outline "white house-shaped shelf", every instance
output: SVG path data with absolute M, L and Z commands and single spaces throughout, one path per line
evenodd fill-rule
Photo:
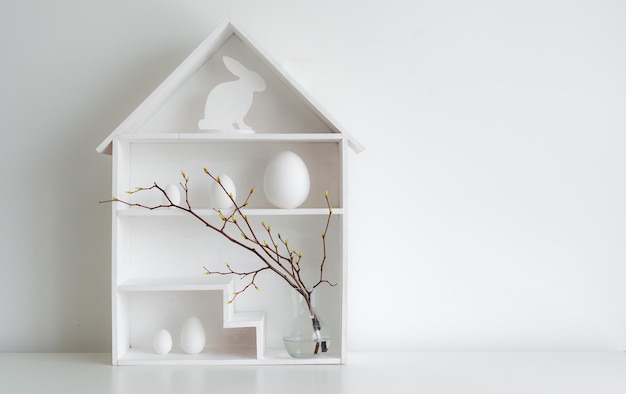
M 303 252 L 302 269 L 304 278 L 314 282 L 319 275 L 319 265 L 324 256 L 320 234 L 329 215 L 324 195 L 327 190 L 333 213 L 326 237 L 324 276 L 338 285 L 320 287 L 315 290 L 317 307 L 331 334 L 331 347 L 323 356 L 312 359 L 290 358 L 282 345 L 282 333 L 292 316 L 292 290 L 279 276 L 262 273 L 255 282 L 260 290 L 242 292 L 231 305 L 227 302 L 242 283 L 237 278 L 204 276 L 205 269 L 218 272 L 227 263 L 242 270 L 253 270 L 259 263 L 251 253 L 231 243 L 182 211 L 169 209 L 147 210 L 118 203 L 112 203 L 112 360 L 114 365 L 165 364 L 245 364 L 344 363 L 346 359 L 346 272 L 347 266 L 346 229 L 346 177 L 348 148 L 359 153 L 363 148 L 277 63 L 228 19 L 197 47 L 97 148 L 98 152 L 112 155 L 112 196 L 128 196 L 128 201 L 146 204 L 159 204 L 162 197 L 148 192 L 125 195 L 126 191 L 153 185 L 180 185 L 182 170 L 189 178 L 189 200 L 195 211 L 208 220 L 219 220 L 209 193 L 210 180 L 202 169 L 207 168 L 215 175 L 226 174 L 232 179 L 241 199 L 252 186 L 256 189 L 244 211 L 254 227 L 266 223 L 289 238 L 289 244 Z M 209 132 L 199 129 L 209 94 L 219 85 L 238 79 L 226 67 L 224 57 L 233 59 L 262 78 L 266 88 L 256 93 L 244 120 L 255 132 Z M 307 166 L 311 188 L 305 201 L 295 208 L 277 208 L 263 193 L 264 170 L 273 158 L 285 151 L 295 152 Z M 182 322 L 191 315 L 200 317 L 206 332 L 206 347 L 198 355 L 184 354 L 179 344 Z M 168 355 L 157 354 L 152 348 L 152 334 L 163 327 L 173 336 L 173 348 Z

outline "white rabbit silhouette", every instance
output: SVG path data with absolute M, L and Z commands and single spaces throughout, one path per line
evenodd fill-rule
M 248 69 L 236 60 L 227 56 L 223 56 L 223 61 L 227 69 L 233 74 L 239 78 L 238 80 L 221 83 L 216 86 L 208 95 L 205 106 L 205 118 L 200 120 L 198 124 L 200 130 L 211 131 L 236 131 L 253 133 L 254 131 L 244 122 L 244 118 L 248 112 L 252 104 L 254 92 L 264 91 L 266 88 L 266 84 L 263 78 L 257 73 Z

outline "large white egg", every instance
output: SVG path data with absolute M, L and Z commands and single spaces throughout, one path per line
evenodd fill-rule
M 168 184 L 164 189 L 165 192 L 171 201 L 174 205 L 179 205 L 181 197 L 180 189 L 179 189 L 178 185 L 174 184 Z M 163 195 L 163 203 L 165 204 L 169 204 L 168 200 Z
M 307 199 L 310 189 L 310 176 L 305 162 L 296 154 L 290 151 L 286 151 L 281 153 L 271 160 L 266 168 L 264 176 L 264 191 L 266 196 L 270 203 L 279 208 L 295 208 L 301 205 Z
M 172 348 L 172 339 L 171 335 L 168 330 L 164 329 L 160 329 L 154 334 L 153 339 L 153 347 L 156 353 L 163 355 L 169 353 Z
M 212 181 L 210 188 L 210 195 L 213 208 L 220 209 L 228 209 L 234 206 L 227 193 L 223 189 L 218 182 Z M 229 176 L 225 175 L 220 175 L 219 177 L 221 184 L 226 190 L 228 193 L 232 194 L 233 199 L 236 199 L 236 189 L 235 185 L 233 181 Z
M 192 316 L 187 319 L 184 323 L 181 332 L 180 344 L 184 352 L 188 354 L 198 354 L 204 349 L 206 342 L 206 336 L 204 326 L 198 317 Z

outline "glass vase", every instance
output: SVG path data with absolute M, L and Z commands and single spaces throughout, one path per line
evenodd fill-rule
M 292 301 L 293 313 L 292 318 L 288 323 L 283 335 L 283 343 L 289 355 L 294 358 L 303 359 L 319 357 L 328 351 L 330 347 L 330 337 L 328 328 L 317 312 L 314 304 L 314 297 L 310 296 L 310 303 L 305 299 L 300 292 L 294 289 L 292 292 Z

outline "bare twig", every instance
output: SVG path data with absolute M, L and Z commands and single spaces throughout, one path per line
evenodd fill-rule
M 324 268 L 327 258 L 326 236 L 329 228 L 332 212 L 327 190 L 325 196 L 329 213 L 322 236 L 323 257 L 320 263 L 319 281 L 311 287 L 307 287 L 301 277 L 300 263 L 302 258 L 302 252 L 296 252 L 295 248 L 290 247 L 288 240 L 277 233 L 278 240 L 282 245 L 275 241 L 271 226 L 261 223 L 269 239 L 261 241 L 257 236 L 247 216 L 242 210 L 249 205 L 249 201 L 255 190 L 252 187 L 243 203 L 238 204 L 231 193 L 223 185 L 220 178 L 212 175 L 205 167 L 204 171 L 213 181 L 217 182 L 230 199 L 234 207 L 232 212 L 226 216 L 221 210 L 216 209 L 221 225 L 216 225 L 201 216 L 193 209 L 189 199 L 189 177 L 181 170 L 183 180 L 180 184 L 185 194 L 184 205 L 176 204 L 170 199 L 165 190 L 155 182 L 151 187 L 140 187 L 126 193 L 130 195 L 151 190 L 158 190 L 166 199 L 166 203 L 155 205 L 147 205 L 123 200 L 116 197 L 102 202 L 115 202 L 124 204 L 128 206 L 151 210 L 166 208 L 176 208 L 191 215 L 208 228 L 220 234 L 229 241 L 247 250 L 259 259 L 261 267 L 248 271 L 235 271 L 228 263 L 226 271 L 210 271 L 205 267 L 205 274 L 229 275 L 238 276 L 242 281 L 249 278 L 249 282 L 240 290 L 235 292 L 229 302 L 233 302 L 237 296 L 251 287 L 259 289 L 255 281 L 258 275 L 264 271 L 272 271 L 303 296 L 309 308 L 313 312 L 311 295 L 316 288 L 323 283 L 336 287 L 336 283 L 332 283 L 324 278 Z M 227 231 L 234 227 L 241 237 L 235 236 Z M 285 252 L 280 252 L 284 246 Z

